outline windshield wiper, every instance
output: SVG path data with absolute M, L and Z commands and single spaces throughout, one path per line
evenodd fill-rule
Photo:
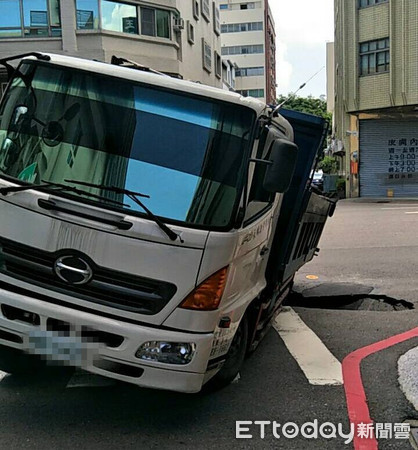
M 184 241 L 180 236 L 172 230 L 160 219 L 149 210 L 142 202 L 138 197 L 149 198 L 151 196 L 141 193 L 132 191 L 122 188 L 115 186 L 110 186 L 101 184 L 97 184 L 76 180 L 65 179 L 64 181 L 68 183 L 78 184 L 83 186 L 92 187 L 116 193 L 125 195 L 134 202 L 138 205 L 146 212 L 148 217 L 155 222 L 164 233 L 173 241 L 179 239 L 182 244 Z
M 44 188 L 58 188 L 52 191 L 63 192 L 71 192 L 79 195 L 83 195 L 109 202 L 115 204 L 119 206 L 129 207 L 131 206 L 99 195 L 90 193 L 86 191 L 70 186 L 58 183 L 47 182 L 42 179 L 43 184 L 36 184 L 21 186 L 15 186 L 0 188 L 0 193 L 4 196 L 10 193 L 26 191 L 26 190 Z

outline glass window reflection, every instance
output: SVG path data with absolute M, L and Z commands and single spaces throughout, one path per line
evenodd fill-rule
M 102 0 L 102 28 L 106 30 L 129 33 L 137 33 L 137 9 L 135 6 L 106 0 Z
M 48 18 L 47 5 L 46 0 L 23 0 L 24 26 L 34 28 L 48 27 Z
M 17 28 L 21 26 L 20 13 L 19 0 L 0 0 L 0 28 Z
M 240 194 L 239 184 L 246 169 L 246 155 L 250 147 L 250 134 L 255 116 L 250 109 L 212 101 L 206 98 L 190 97 L 95 74 L 43 66 L 27 62 L 24 72 L 31 74 L 31 85 L 27 87 L 21 78 L 16 78 L 7 92 L 0 113 L 0 175 L 10 176 L 22 181 L 39 183 L 43 180 L 62 183 L 68 178 L 94 183 L 118 186 L 150 195 L 144 202 L 154 213 L 164 218 L 202 226 L 226 227 L 232 221 L 232 213 Z M 42 137 L 43 128 L 40 124 L 61 121 L 64 132 L 62 139 L 56 146 L 49 145 Z M 90 192 L 104 196 L 111 200 L 129 203 L 129 214 L 143 213 L 142 209 L 121 194 L 95 188 L 85 189 Z M 14 119 L 17 108 L 22 105 L 31 108 L 32 114 L 19 114 L 19 120 Z
M 60 7 L 59 0 L 49 0 L 49 5 L 50 23 L 51 27 L 56 27 L 61 25 L 60 16 Z
M 77 29 L 98 29 L 99 23 L 98 0 L 77 0 L 77 18 Z
M 60 4 L 59 0 L 0 0 L 0 38 L 18 37 L 61 36 Z

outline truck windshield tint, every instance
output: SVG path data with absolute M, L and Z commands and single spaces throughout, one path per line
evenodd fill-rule
M 19 67 L 22 75 L 15 77 L 0 106 L 0 174 L 23 182 L 37 184 L 44 180 L 54 183 L 65 183 L 64 179 L 73 179 L 98 184 L 110 185 L 147 194 L 151 197 L 143 202 L 159 217 L 201 226 L 224 227 L 230 223 L 246 164 L 255 114 L 248 108 L 152 87 L 119 78 L 107 77 L 89 72 L 34 62 L 25 62 Z M 129 212 L 143 213 L 140 207 L 124 195 L 87 187 L 89 192 L 129 205 Z M 104 207 L 110 206 L 97 200 Z

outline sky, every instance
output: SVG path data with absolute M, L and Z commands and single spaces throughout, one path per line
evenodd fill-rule
M 276 27 L 277 89 L 277 95 L 285 95 L 295 92 L 301 84 L 305 82 L 320 69 L 324 67 L 322 71 L 310 81 L 297 95 L 305 97 L 310 96 L 319 97 L 326 94 L 326 42 L 332 42 L 334 26 L 333 11 L 333 0 L 269 0 Z

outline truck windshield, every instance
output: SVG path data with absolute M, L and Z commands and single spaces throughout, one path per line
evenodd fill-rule
M 0 109 L 0 175 L 19 182 L 39 184 L 42 180 L 53 183 L 66 183 L 64 179 L 74 179 L 91 183 L 116 186 L 125 189 L 142 192 L 151 196 L 143 202 L 156 215 L 168 220 L 179 221 L 194 225 L 213 227 L 226 227 L 230 224 L 239 193 L 240 180 L 245 172 L 255 114 L 250 108 L 154 87 L 119 78 L 37 62 L 25 61 L 20 65 L 20 74 L 16 75 L 2 102 Z M 94 188 L 85 188 L 90 192 L 129 205 L 129 212 L 136 214 L 144 213 L 139 206 L 122 194 Z M 76 198 L 80 201 L 93 201 L 104 207 L 115 207 L 99 200 L 88 200 Z

